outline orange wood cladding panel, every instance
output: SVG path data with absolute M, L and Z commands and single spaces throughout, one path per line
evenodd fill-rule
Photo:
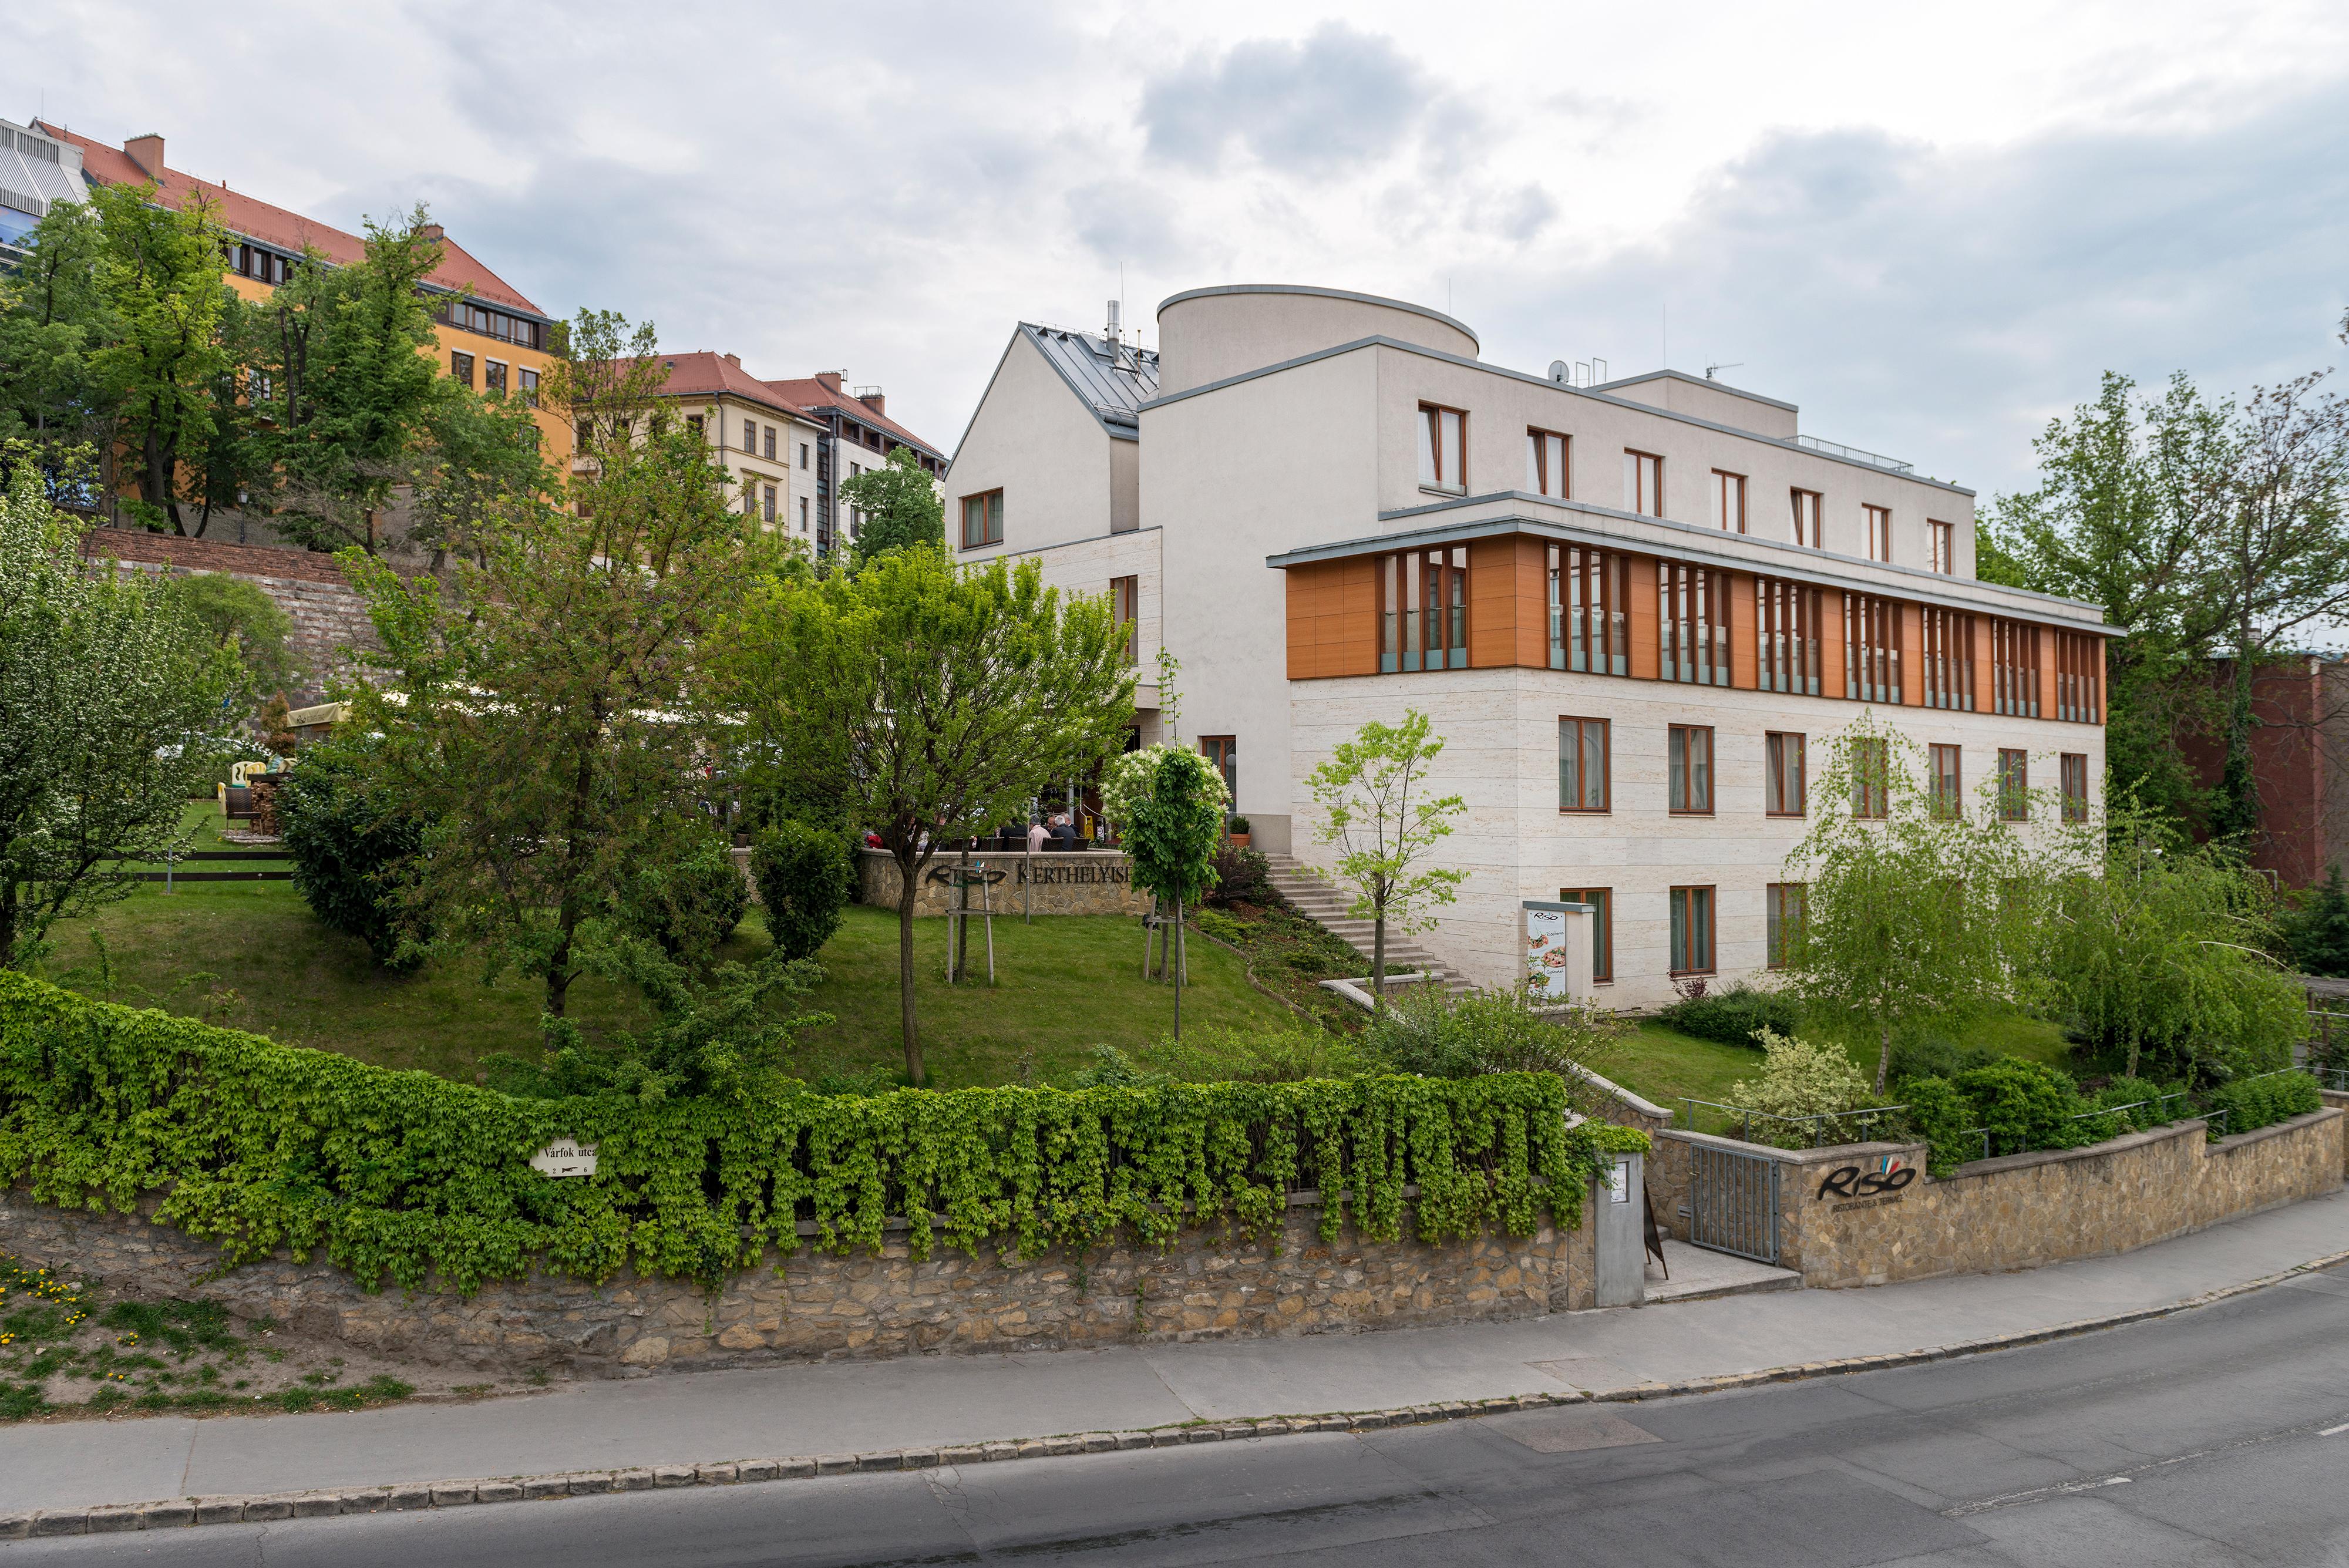
M 1901 672 L 1901 701 L 1903 705 L 1922 706 L 1924 698 L 1922 607 L 1903 601 L 1899 607 L 1903 666 Z
M 1842 699 L 1849 689 L 1844 625 L 1843 598 L 1840 592 L 1830 588 L 1822 590 L 1820 597 L 1819 633 L 1821 654 L 1821 687 L 1823 695 Z
M 1514 535 L 1517 614 L 1515 664 L 1525 668 L 1547 669 L 1548 661 L 1548 592 L 1547 545 L 1541 539 L 1526 535 Z
M 1756 690 L 1758 685 L 1756 628 L 1756 579 L 1749 574 L 1729 573 L 1728 619 L 1730 636 L 1732 687 L 1740 690 Z
M 1655 559 L 1639 556 L 1629 556 L 1628 626 L 1630 677 L 1656 680 L 1661 675 L 1659 579 Z
M 2044 719 L 2056 718 L 2059 684 L 2056 636 L 2052 628 L 2043 627 L 2039 636 L 2039 713 Z
M 1332 562 L 1313 563 L 1289 569 L 1287 574 L 1287 662 L 1289 680 L 1303 680 L 1374 673 L 1377 666 L 1375 564 L 1370 556 Z
M 1994 701 L 1992 637 L 1992 618 L 1989 614 L 1978 613 L 1972 617 L 1973 634 L 1971 653 L 1974 685 L 1974 711 L 1992 712 Z
M 1473 540 L 1468 546 L 1470 612 L 1469 657 L 1471 669 L 1505 667 L 1516 662 L 1519 613 L 1518 562 L 1513 536 Z

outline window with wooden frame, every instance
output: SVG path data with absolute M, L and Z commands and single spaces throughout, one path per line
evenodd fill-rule
M 1866 738 L 1850 741 L 1846 757 L 1849 767 L 1853 816 L 1865 820 L 1883 820 L 1889 817 L 1890 767 L 1889 742 L 1883 738 Z
M 1765 733 L 1765 814 L 1774 816 L 1801 817 L 1806 814 L 1806 736 L 1799 732 L 1769 732 Z
M 1992 711 L 2004 716 L 2039 717 L 2039 638 L 2037 627 L 2002 618 L 1993 618 L 1990 626 L 1992 659 Z
M 1396 553 L 1379 556 L 1375 576 L 1379 587 L 1380 670 L 1384 673 L 1468 668 L 1468 550 L 1459 546 Z
M 757 516 L 758 487 L 755 475 L 746 474 L 742 476 L 743 490 L 741 510 L 743 515 L 752 517 Z
M 1780 579 L 1756 577 L 1755 586 L 1756 676 L 1759 690 L 1815 696 L 1821 694 L 1821 653 L 1819 646 L 1820 589 Z
M 462 385 L 470 389 L 474 385 L 474 355 L 453 350 L 450 355 L 450 375 Z
M 1574 813 L 1606 813 L 1610 809 L 1609 783 L 1610 727 L 1608 720 L 1560 717 L 1558 739 L 1559 811 Z
M 1865 516 L 1868 558 L 1885 563 L 1892 561 L 1891 512 L 1889 508 L 1868 504 L 1862 507 Z
M 1221 776 L 1230 795 L 1225 810 L 1227 815 L 1236 814 L 1238 798 L 1237 784 L 1237 744 L 1235 735 L 1201 736 L 1199 749 Z
M 1570 497 L 1569 479 L 1570 438 L 1565 434 L 1529 427 L 1526 435 L 1526 490 L 1543 496 L 1563 499 Z
M 961 499 L 961 545 L 967 549 L 1002 543 L 1004 536 L 1004 494 L 1000 488 L 988 492 L 966 496 Z
M 741 451 L 746 453 L 753 453 L 755 450 L 756 421 L 745 418 L 741 423 Z
M 762 520 L 770 525 L 775 522 L 778 509 L 778 493 L 775 485 L 763 485 L 762 497 Z
M 483 368 L 483 389 L 485 392 L 492 392 L 502 395 L 508 390 L 508 377 L 509 366 L 507 362 L 492 359 L 486 359 Z
M 1792 535 L 1794 543 L 1800 546 L 1815 549 L 1823 548 L 1822 510 L 1824 497 L 1818 493 L 1796 488 L 1791 490 Z
M 1128 667 L 1138 664 L 1138 576 L 1127 576 L 1112 579 L 1110 587 L 1114 624 L 1123 628 L 1124 635 L 1124 659 Z
M 1998 753 L 1998 804 L 2001 821 L 2020 822 L 2028 820 L 2030 805 L 2029 754 L 2026 750 L 2002 748 Z
M 525 405 L 534 409 L 539 405 L 540 373 L 536 370 L 525 368 L 519 370 L 519 389 Z
M 810 521 L 810 497 L 801 496 L 798 501 L 799 515 L 799 530 L 803 533 L 808 531 Z
M 1937 744 L 1930 746 L 1930 772 L 1929 805 L 1931 815 L 1938 820 L 1957 820 L 1962 815 L 1962 788 L 1961 748 L 1955 744 Z
M 1713 731 L 1710 726 L 1675 725 L 1668 729 L 1668 809 L 1671 815 L 1712 815 L 1713 811 Z
M 1670 888 L 1670 933 L 1669 960 L 1671 973 L 1680 975 L 1713 972 L 1714 967 L 1714 915 L 1715 889 L 1713 886 L 1682 886 Z
M 1954 574 L 1955 529 L 1951 523 L 1929 519 L 1928 524 L 1931 570 L 1946 575 Z
M 2085 753 L 2061 753 L 2059 761 L 2064 820 L 2069 824 L 2085 823 L 2089 817 L 2088 760 Z
M 1624 510 L 1659 517 L 1662 516 L 1662 484 L 1663 457 L 1627 448 L 1624 452 Z
M 777 457 L 778 444 L 778 433 L 775 428 L 770 425 L 762 427 L 762 454 L 765 459 L 772 461 Z
M 705 431 L 705 421 L 702 415 L 688 415 L 685 421 L 688 430 L 696 436 L 702 436 Z
M 1973 659 L 1974 617 L 1964 613 L 1928 607 L 1920 611 L 1920 674 L 1924 705 L 1951 711 L 1972 711 L 1975 706 Z
M 1628 674 L 1629 640 L 1627 610 L 1630 579 L 1630 559 L 1619 554 L 1576 545 L 1547 545 L 1548 607 L 1548 668 L 1620 676 Z
M 1843 596 L 1846 679 L 1846 697 L 1850 700 L 1893 704 L 1901 703 L 1901 638 L 1899 607 L 1897 602 L 1876 596 L 1846 592 Z
M 1418 405 L 1422 421 L 1419 481 L 1422 487 L 1458 493 L 1465 493 L 1464 446 L 1466 412 L 1429 402 Z
M 1560 888 L 1558 901 L 1593 906 L 1595 912 L 1590 918 L 1593 932 L 1592 979 L 1594 982 L 1612 982 L 1611 960 L 1612 955 L 1611 925 L 1612 903 L 1611 888 Z
M 1765 965 L 1773 969 L 1785 967 L 1789 961 L 1789 951 L 1798 937 L 1803 919 L 1806 885 L 1799 883 L 1777 883 L 1765 885 Z
M 798 443 L 799 468 L 802 470 L 808 469 L 810 464 L 810 448 L 808 442 Z
M 1729 575 L 1716 570 L 1661 561 L 1658 563 L 1660 676 L 1662 680 L 1724 687 L 1731 685 Z
M 2066 722 L 2094 723 L 2101 721 L 2102 648 L 2096 637 L 2051 628 L 2056 680 L 2054 718 Z
M 1746 506 L 1747 480 L 1745 476 L 1714 469 L 1712 473 L 1712 514 L 1713 524 L 1724 532 L 1744 534 L 1748 531 Z

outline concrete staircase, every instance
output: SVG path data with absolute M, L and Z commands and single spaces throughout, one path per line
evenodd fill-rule
M 1287 855 L 1267 855 L 1272 884 L 1292 908 L 1354 949 L 1363 958 L 1363 975 L 1368 976 L 1374 939 L 1373 921 L 1350 917 L 1345 911 L 1348 901 L 1335 887 Z M 1389 932 L 1385 963 L 1390 975 L 1401 971 L 1417 971 L 1435 977 L 1447 991 L 1455 994 L 1471 989 L 1466 981 L 1445 966 L 1414 939 Z

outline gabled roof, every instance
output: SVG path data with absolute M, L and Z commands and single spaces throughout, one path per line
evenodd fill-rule
M 175 209 L 200 196 L 214 203 L 221 224 L 243 238 L 297 255 L 314 248 L 336 265 L 351 265 L 364 258 L 364 240 L 356 235 L 166 166 L 158 185 L 158 201 Z M 550 319 L 543 310 L 452 240 L 442 239 L 440 262 L 427 282 L 452 290 L 470 286 L 475 299 Z M 82 150 L 85 176 L 97 183 L 135 185 L 149 183 L 149 173 L 121 150 L 36 120 L 38 130 Z
M 1157 394 L 1159 364 L 1156 351 L 1114 343 L 1105 337 L 1023 322 L 1017 327 L 1038 349 L 1073 392 L 1114 438 L 1139 440 L 1138 410 Z
M 923 454 L 943 461 L 946 454 L 838 385 L 839 378 L 827 373 L 819 377 L 768 380 L 763 384 L 776 395 L 799 409 L 821 410 L 835 409 L 855 421 L 893 435 Z
M 773 410 L 788 417 L 808 419 L 805 410 L 781 398 L 771 385 L 742 370 L 738 359 L 715 352 L 696 351 L 658 356 L 669 369 L 661 394 L 671 397 L 730 396 Z

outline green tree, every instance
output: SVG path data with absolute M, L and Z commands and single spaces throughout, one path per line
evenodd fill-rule
M 160 860 L 188 842 L 180 826 L 184 800 L 203 784 L 208 757 L 219 749 L 224 706 L 242 685 L 235 654 L 171 607 L 161 584 L 144 573 L 120 573 L 110 560 L 86 562 L 80 555 L 81 525 L 52 509 L 32 454 L 20 445 L 0 452 L 7 478 L 0 497 L 0 967 L 23 968 L 39 957 L 53 922 L 127 896 L 138 883 L 122 863 Z
M 1216 882 L 1216 852 L 1223 838 L 1230 790 L 1212 763 L 1199 752 L 1175 744 L 1160 744 L 1119 756 L 1105 773 L 1102 790 L 1104 811 L 1118 826 L 1122 845 L 1131 858 L 1133 884 L 1172 908 L 1174 918 L 1171 968 L 1174 1000 L 1174 1034 L 1179 1039 L 1181 992 L 1185 982 L 1184 922 L 1185 905 L 1195 905 Z
M 1894 1044 L 1935 1033 L 1959 1034 L 1971 1023 L 2013 1004 L 2025 960 L 2043 863 L 2001 818 L 1990 792 L 1971 811 L 1940 809 L 1916 780 L 1909 743 L 1890 729 L 1865 717 L 1830 742 L 1813 826 L 1785 863 L 1785 880 L 1804 885 L 1802 918 L 1788 937 L 1785 984 L 1815 1023 L 1878 1048 L 1875 1090 L 1885 1091 Z
M 1023 809 L 1040 780 L 1081 776 L 1119 748 L 1133 716 L 1133 680 L 1106 596 L 1063 597 L 1044 587 L 1037 562 L 960 570 L 936 546 L 914 545 L 884 553 L 855 575 L 775 574 L 730 641 L 730 705 L 745 715 L 759 787 L 792 797 L 844 796 L 850 819 L 875 830 L 897 867 L 902 1043 L 909 1078 L 925 1080 L 914 993 L 914 913 L 922 875 L 942 842 L 973 836 Z
M 2330 866 L 2326 878 L 2308 898 L 2308 902 L 2285 923 L 2286 934 L 2295 963 L 2305 975 L 2333 978 L 2349 977 L 2349 887 L 2345 887 L 2340 865 Z
M 34 461 L 55 475 L 64 472 L 64 454 L 78 450 L 99 453 L 101 484 L 111 478 L 119 410 L 113 391 L 99 381 L 89 358 L 93 348 L 115 336 L 111 312 L 98 286 L 98 257 L 104 242 L 98 208 L 86 202 L 56 202 L 26 241 L 24 260 L 12 271 L 0 271 L 0 441 L 19 440 L 28 443 Z M 98 495 L 92 493 L 52 496 L 60 503 L 94 510 Z
M 440 570 L 451 554 L 479 560 L 478 545 L 495 519 L 527 497 L 553 492 L 558 482 L 547 472 L 541 431 L 531 405 L 520 395 L 476 394 L 451 378 L 438 378 L 412 471 L 407 542 L 430 553 L 433 570 Z
M 364 941 L 377 963 L 396 972 L 412 970 L 421 963 L 429 933 L 409 922 L 402 899 L 425 844 L 425 825 L 393 799 L 388 790 L 370 787 L 371 755 L 381 744 L 345 726 L 326 741 L 304 748 L 300 765 L 283 775 L 278 804 L 281 837 L 293 864 L 293 885 L 319 921 Z
M 761 557 L 747 520 L 729 510 L 707 446 L 657 397 L 661 371 L 650 327 L 631 332 L 617 316 L 583 312 L 569 332 L 570 355 L 549 367 L 542 395 L 585 436 L 559 503 L 533 495 L 511 496 L 450 580 L 404 579 L 357 550 L 342 555 L 380 637 L 383 685 L 354 690 L 357 722 L 385 735 L 376 783 L 431 826 L 410 906 L 450 940 L 480 948 L 493 971 L 510 965 L 544 978 L 544 1011 L 559 1019 L 585 960 L 577 946 L 585 923 L 610 916 L 638 866 L 667 858 L 704 825 L 697 805 L 698 769 L 720 725 L 711 708 L 711 654 Z
M 855 559 L 860 565 L 886 551 L 924 544 L 944 549 L 945 538 L 942 502 L 936 483 L 910 448 L 899 444 L 890 451 L 885 465 L 854 476 L 840 485 L 840 500 L 859 517 L 854 535 Z
M 1453 902 L 1465 871 L 1423 864 L 1466 807 L 1459 795 L 1413 798 L 1424 787 L 1427 766 L 1444 746 L 1441 738 L 1431 738 L 1428 719 L 1409 708 L 1400 727 L 1371 720 L 1314 770 L 1307 782 L 1324 820 L 1316 828 L 1317 840 L 1338 849 L 1335 866 L 1323 874 L 1352 894 L 1349 915 L 1373 921 L 1372 995 L 1374 1013 L 1383 1008 L 1386 944 L 1390 925 L 1402 936 L 1433 927 L 1436 909 Z
M 235 649 L 253 690 L 260 693 L 281 692 L 299 686 L 309 671 L 290 647 L 294 620 L 265 591 L 251 582 L 224 574 L 201 573 L 172 576 L 164 590 L 164 597 L 178 612 L 211 635 L 216 644 Z

